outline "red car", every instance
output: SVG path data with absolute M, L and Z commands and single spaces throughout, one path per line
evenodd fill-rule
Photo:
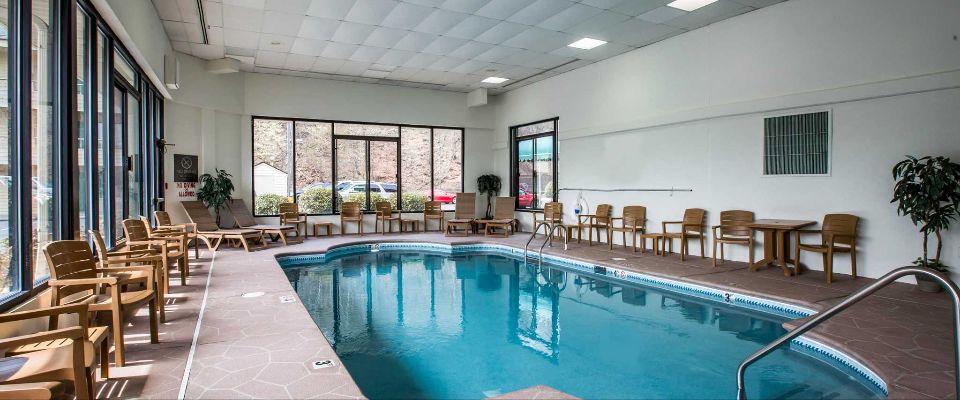
M 434 201 L 438 201 L 444 204 L 449 204 L 454 203 L 456 198 L 456 194 L 452 194 L 438 191 L 434 193 Z
M 533 194 L 529 192 L 528 188 L 525 184 L 521 184 L 519 189 L 518 202 L 518 206 L 521 208 L 530 208 L 533 203 Z

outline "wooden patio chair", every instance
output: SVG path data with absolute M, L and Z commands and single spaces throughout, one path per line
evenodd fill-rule
M 187 233 L 188 245 L 192 243 L 195 251 L 195 259 L 199 259 L 200 241 L 196 233 L 196 224 L 191 223 L 179 224 L 173 224 L 169 215 L 166 211 L 154 211 L 154 216 L 156 227 L 154 230 L 159 231 L 178 231 Z
M 491 237 L 507 237 L 517 229 L 518 221 L 515 216 L 516 197 L 496 197 L 494 205 L 494 214 L 493 219 L 485 221 L 484 232 L 484 236 Z
M 835 253 L 850 253 L 852 278 L 857 279 L 856 266 L 856 247 L 859 217 L 848 214 L 827 214 L 824 218 L 821 230 L 800 230 L 796 231 L 794 246 L 795 250 L 794 259 L 797 264 L 796 276 L 800 273 L 799 261 L 801 250 L 820 253 L 822 257 L 827 283 L 832 283 L 833 273 L 833 257 Z M 800 239 L 801 234 L 820 234 L 820 244 L 803 244 Z
M 145 221 L 140 219 L 124 219 L 122 223 L 127 248 L 131 251 L 157 249 L 162 259 L 162 264 L 168 272 L 172 261 L 175 262 L 180 272 L 180 286 L 186 286 L 189 275 L 189 254 L 186 242 L 186 234 L 182 232 L 170 232 L 150 234 L 148 228 L 149 224 Z M 169 280 L 165 279 L 162 283 L 167 289 L 164 293 L 168 292 Z
M 632 251 L 637 252 L 637 234 L 645 234 L 646 212 L 646 207 L 642 206 L 627 206 L 623 208 L 623 216 L 611 218 L 611 222 L 608 226 L 608 248 L 612 250 L 613 248 L 612 234 L 615 232 L 622 232 L 623 246 L 627 247 L 627 232 L 632 238 L 633 242 Z M 619 227 L 614 225 L 614 221 L 622 221 Z
M 202 201 L 182 201 L 181 205 L 196 228 L 195 231 L 199 239 L 203 241 L 211 251 L 217 251 L 224 240 L 238 240 L 248 253 L 250 250 L 249 241 L 260 242 L 262 247 L 267 247 L 261 231 L 250 229 L 222 229 L 218 226 L 207 208 Z
M 278 238 L 284 245 L 288 245 L 287 237 L 291 232 L 296 234 L 299 242 L 303 242 L 304 238 L 300 233 L 298 225 L 288 225 L 283 223 L 281 218 L 281 225 L 259 224 L 242 199 L 233 199 L 228 202 L 228 207 L 233 216 L 237 226 L 236 227 L 242 229 L 250 229 L 260 231 L 263 236 L 269 237 L 275 242 Z M 304 233 L 307 228 L 304 227 Z
M 167 259 L 161 255 L 161 247 L 157 246 L 135 250 L 126 249 L 116 250 L 109 250 L 100 232 L 96 230 L 89 230 L 89 234 L 94 240 L 94 245 L 99 261 L 99 267 L 107 271 L 115 265 L 123 266 L 136 265 L 145 265 L 153 268 L 153 274 L 159 293 L 160 304 L 159 311 L 161 321 L 165 322 L 165 299 L 169 291 L 169 272 Z M 129 280 L 140 278 L 141 272 L 127 272 Z
M 689 255 L 689 247 L 688 243 L 689 239 L 699 239 L 701 252 L 700 256 L 703 258 L 705 253 L 704 248 L 705 224 L 706 210 L 697 208 L 691 208 L 684 211 L 683 221 L 662 221 L 662 233 L 663 241 L 662 245 L 665 249 L 669 244 L 669 251 L 672 251 L 673 239 L 679 239 L 681 244 L 680 255 L 680 260 L 684 261 L 685 255 Z M 680 225 L 680 232 L 669 232 L 667 228 L 671 225 Z M 663 253 L 666 249 L 661 250 Z
M 476 193 L 458 193 L 456 197 L 456 201 L 454 214 L 454 218 L 446 221 L 446 236 L 468 236 L 475 226 L 476 221 L 475 217 L 476 209 Z
M 124 330 L 125 326 L 124 316 L 146 304 L 148 308 L 148 317 L 150 325 L 150 343 L 159 343 L 157 318 L 158 298 L 153 279 L 135 280 L 126 275 L 125 272 L 137 272 L 152 274 L 153 270 L 148 266 L 113 267 L 108 270 L 99 268 L 87 243 L 81 240 L 53 241 L 44 246 L 42 251 L 50 268 L 51 277 L 48 283 L 51 288 L 51 305 L 56 306 L 65 304 L 88 303 L 89 312 L 107 312 L 111 314 L 110 328 L 113 334 L 115 366 L 123 368 L 125 360 Z M 145 282 L 145 288 L 132 291 L 132 287 Z M 127 286 L 127 291 L 121 291 L 122 286 Z M 79 298 L 73 298 L 75 294 L 80 294 Z
M 393 210 L 393 203 L 385 201 L 375 203 L 376 220 L 375 221 L 375 232 L 381 232 L 384 234 L 388 233 L 388 222 L 389 224 L 389 232 L 393 232 L 394 221 L 400 224 L 401 214 L 399 210 Z M 400 229 L 402 230 L 402 223 Z
M 305 237 L 307 233 L 307 215 L 300 212 L 299 208 L 297 203 L 289 202 L 287 203 L 283 203 L 279 205 L 279 211 L 280 225 L 291 225 L 295 227 L 297 235 L 300 236 L 300 228 L 302 225 L 303 231 L 303 237 Z
M 598 242 L 600 244 L 600 232 L 602 231 L 608 234 L 607 241 L 610 241 L 608 228 L 611 222 L 613 206 L 606 204 L 601 204 L 597 206 L 595 214 L 582 214 L 578 215 L 578 230 L 580 233 L 578 236 L 578 243 L 581 242 L 582 232 L 585 228 L 589 231 L 588 235 L 589 245 L 592 246 L 593 233 L 596 229 Z
M 30 382 L 32 383 L 10 384 L 0 383 L 0 400 L 42 400 L 58 398 L 63 398 L 64 386 L 61 382 Z M 3 361 L 0 361 L 0 368 L 3 368 Z M 23 362 L 17 360 L 16 363 L 19 364 Z M 77 396 L 78 400 L 81 397 Z
M 567 241 L 571 240 L 573 230 L 578 228 L 578 225 L 563 224 L 563 204 L 559 202 L 549 202 L 544 205 L 543 212 L 543 222 L 549 222 L 556 227 L 560 227 L 561 238 L 566 237 Z M 544 230 L 551 229 L 545 226 Z M 550 234 L 550 232 L 545 232 L 545 234 Z
M 358 227 L 358 236 L 363 236 L 363 215 L 360 204 L 359 202 L 342 202 L 340 209 L 340 235 L 345 235 L 346 223 L 356 223 Z
M 444 231 L 444 213 L 442 209 L 442 203 L 438 201 L 424 201 L 423 220 L 423 226 L 424 232 L 429 231 L 428 226 L 428 222 L 431 220 L 438 220 L 438 232 Z
M 740 244 L 747 245 L 749 255 L 749 264 L 752 265 L 754 261 L 754 231 L 748 225 L 755 220 L 755 215 L 752 211 L 734 210 L 728 210 L 720 212 L 720 224 L 713 226 L 712 232 L 713 240 L 713 267 L 717 267 L 717 250 L 719 245 L 720 255 L 720 260 L 724 260 L 724 244 Z

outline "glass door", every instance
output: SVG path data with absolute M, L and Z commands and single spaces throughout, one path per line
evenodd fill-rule
M 336 139 L 336 173 L 337 209 L 344 202 L 359 202 L 362 209 L 367 210 L 367 168 L 367 140 Z
M 370 207 L 374 209 L 377 202 L 387 201 L 392 203 L 393 209 L 398 209 L 398 201 L 397 197 L 398 193 L 398 160 L 399 150 L 398 148 L 399 142 L 395 141 L 378 141 L 374 140 L 369 142 L 370 164 Z
M 341 202 L 360 202 L 362 210 L 372 210 L 377 202 L 388 201 L 392 203 L 395 210 L 398 205 L 398 164 L 399 140 L 359 139 L 336 138 L 336 185 L 338 210 Z

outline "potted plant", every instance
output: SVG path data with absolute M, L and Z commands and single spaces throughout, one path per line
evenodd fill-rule
M 952 222 L 957 219 L 960 206 L 960 164 L 951 162 L 949 158 L 928 156 L 920 158 L 908 156 L 905 160 L 898 162 L 893 169 L 893 175 L 896 182 L 892 202 L 898 202 L 897 210 L 899 214 L 909 216 L 912 222 L 917 225 L 922 236 L 922 256 L 914 261 L 915 265 L 930 268 L 946 274 L 949 268 L 941 262 L 942 239 L 941 232 L 947 230 Z M 923 276 L 917 275 L 918 286 L 922 291 L 935 292 L 941 290 L 940 284 Z M 933 259 L 928 256 L 928 242 L 931 234 L 936 238 L 936 248 Z
M 199 177 L 200 185 L 196 193 L 197 199 L 203 202 L 207 207 L 215 209 L 216 221 L 219 226 L 221 219 L 220 210 L 224 207 L 231 198 L 232 192 L 235 188 L 231 179 L 232 175 L 223 170 L 215 169 L 215 175 L 204 174 Z
M 486 194 L 487 196 L 486 219 L 491 219 L 493 215 L 492 210 L 492 201 L 494 196 L 498 195 L 501 189 L 501 181 L 498 176 L 491 174 L 484 174 L 486 175 L 479 176 L 477 180 L 478 186 L 478 191 L 482 194 Z

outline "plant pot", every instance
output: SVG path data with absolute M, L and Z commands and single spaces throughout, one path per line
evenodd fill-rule
M 917 286 L 920 291 L 931 293 L 936 293 L 942 291 L 942 287 L 939 282 L 932 279 L 924 275 L 916 275 Z

